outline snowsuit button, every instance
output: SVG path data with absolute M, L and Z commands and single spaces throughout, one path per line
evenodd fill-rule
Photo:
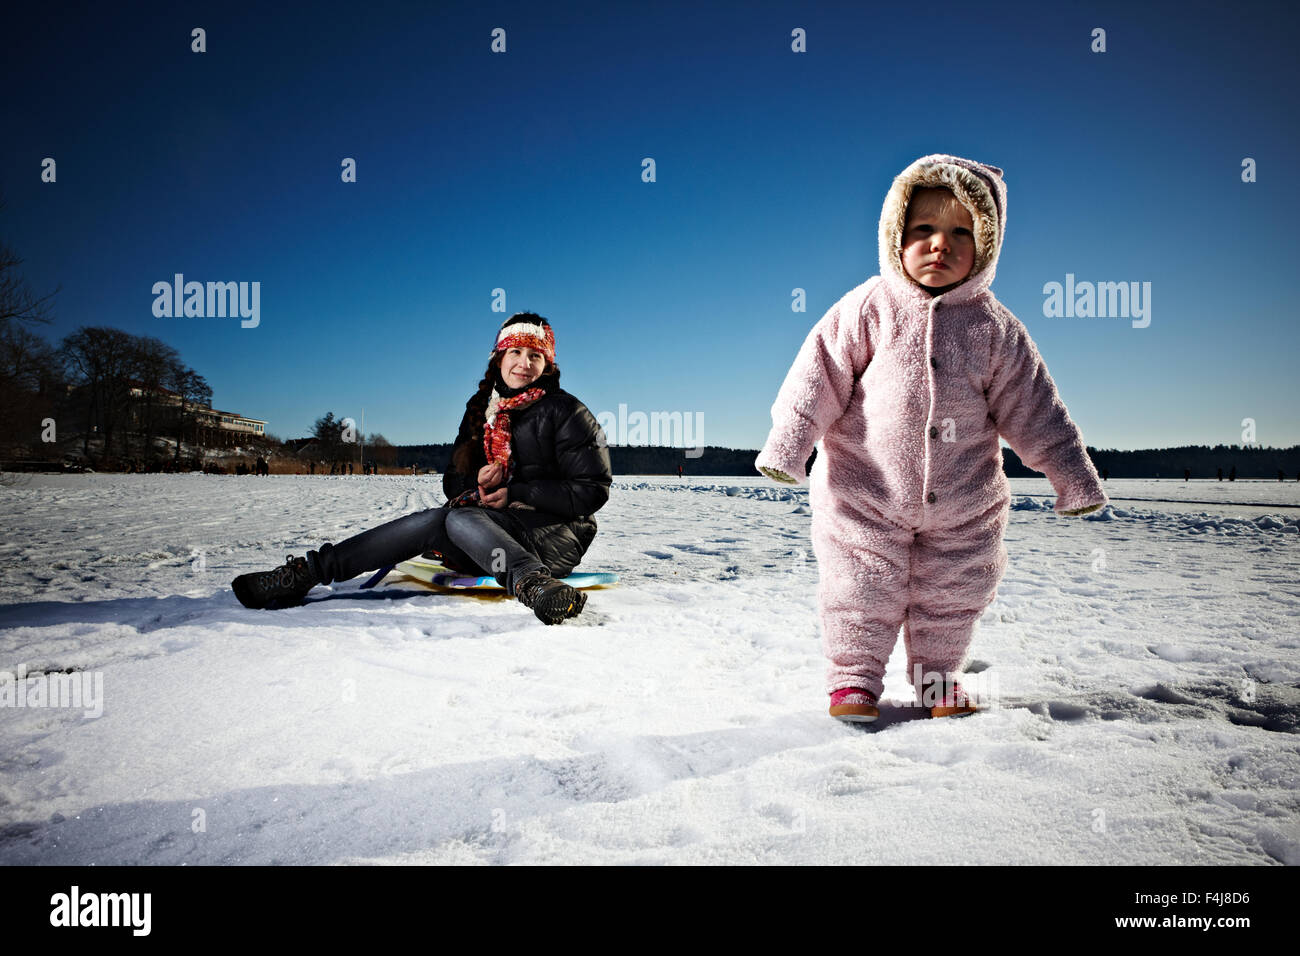
M 937 359 L 931 355 L 930 362 L 932 368 L 938 368 Z
M 931 426 L 929 430 L 929 437 L 933 439 L 938 436 L 938 430 L 936 426 Z
M 927 503 L 934 503 L 936 499 L 936 494 L 932 491 L 927 494 Z

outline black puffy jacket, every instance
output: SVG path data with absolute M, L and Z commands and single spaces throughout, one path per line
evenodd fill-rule
M 534 404 L 511 413 L 511 458 L 513 470 L 508 486 L 506 515 L 513 521 L 515 537 L 546 564 L 553 577 L 565 577 L 578 564 L 594 538 L 598 526 L 591 516 L 607 502 L 612 479 L 609 455 L 601 428 L 583 402 L 556 386 Z M 460 473 L 450 461 L 444 473 L 444 491 L 449 501 L 477 484 L 477 468 L 485 463 L 481 433 L 473 435 L 467 411 L 452 451 L 451 462 L 457 461 L 456 451 L 466 442 L 476 442 L 467 459 L 475 464 L 470 474 Z

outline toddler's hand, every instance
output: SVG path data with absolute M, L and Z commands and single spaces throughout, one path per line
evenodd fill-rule
M 1097 510 L 1103 507 L 1103 505 L 1099 503 L 1083 508 L 1063 511 L 1062 514 L 1069 516 L 1079 516 L 1088 514 Z
M 798 484 L 797 480 L 783 471 L 775 468 L 764 466 L 760 466 L 760 471 L 767 476 L 778 482 L 790 484 Z

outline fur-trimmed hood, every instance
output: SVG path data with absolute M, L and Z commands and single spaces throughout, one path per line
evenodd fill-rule
M 951 302 L 968 301 L 989 288 L 993 280 L 1005 233 L 1007 194 L 1002 170 L 994 166 L 947 154 L 931 154 L 914 161 L 895 178 L 884 202 L 879 227 L 880 274 L 889 285 L 899 291 L 928 296 L 928 292 L 904 271 L 901 261 L 902 241 L 909 201 L 915 188 L 944 187 L 951 191 L 971 215 L 975 226 L 976 254 L 970 275 L 955 288 L 944 294 L 945 300 Z

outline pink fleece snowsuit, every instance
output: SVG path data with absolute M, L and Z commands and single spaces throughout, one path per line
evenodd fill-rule
M 1002 469 L 1000 434 L 1028 467 L 1046 473 L 1057 495 L 1057 513 L 1097 509 L 1108 501 L 1083 443 L 1025 326 L 989 291 L 1005 231 L 1006 191 L 1000 169 L 955 156 L 931 155 L 918 160 L 894 180 L 881 215 L 879 274 L 843 296 L 810 331 L 772 407 L 773 427 L 755 465 L 777 469 L 800 482 L 815 442 L 822 444 L 810 477 L 812 539 L 820 573 L 819 601 L 825 653 L 829 660 L 827 690 L 858 686 L 880 698 L 886 664 L 902 626 L 911 682 L 920 674 L 952 675 L 964 663 L 976 622 L 994 598 L 1008 559 L 1003 537 L 1009 514 L 1010 487 Z M 967 280 L 935 297 L 905 273 L 900 256 L 907 206 L 914 188 L 949 187 L 972 215 L 980 248 Z

